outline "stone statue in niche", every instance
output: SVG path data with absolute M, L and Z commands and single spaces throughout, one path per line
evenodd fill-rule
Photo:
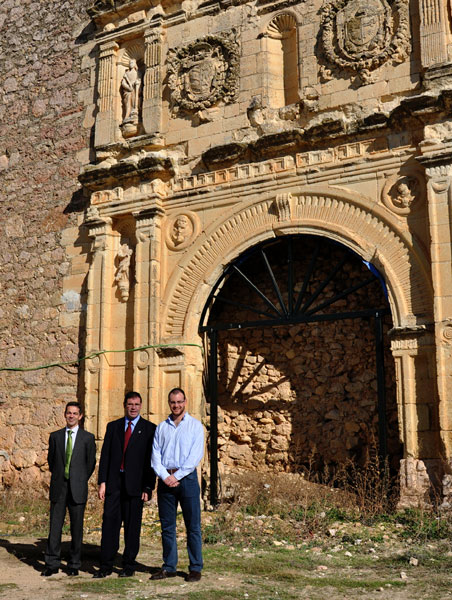
M 129 296 L 130 280 L 130 269 L 131 257 L 134 251 L 126 244 L 122 244 L 117 255 L 118 263 L 117 271 L 115 277 L 115 281 L 118 285 L 118 287 L 122 301 L 127 301 Z
M 358 83 L 371 83 L 374 78 L 373 72 L 387 61 L 402 62 L 407 58 L 410 45 L 409 14 L 407 0 L 394 0 L 391 7 L 387 0 L 328 0 L 322 9 L 321 38 L 324 52 L 323 57 L 326 63 L 335 66 L 337 70 L 355 72 Z M 325 73 L 331 73 L 323 64 L 320 71 L 325 79 Z
M 137 63 L 135 59 L 131 59 L 128 68 L 125 72 L 121 81 L 121 92 L 123 108 L 123 124 L 131 122 L 134 123 L 138 123 L 139 93 L 140 93 L 141 81 Z
M 202 40 L 198 40 L 182 48 L 172 49 L 168 52 L 168 84 L 170 88 L 173 112 L 177 113 L 180 110 L 200 112 L 214 105 L 220 100 L 226 103 L 232 102 L 238 90 L 239 62 L 239 46 L 236 39 L 236 31 L 208 36 Z

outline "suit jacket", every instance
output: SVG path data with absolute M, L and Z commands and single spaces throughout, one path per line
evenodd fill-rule
M 144 492 L 151 493 L 155 486 L 156 477 L 151 467 L 150 461 L 153 441 L 156 425 L 141 417 L 136 424 L 128 443 L 124 459 L 124 478 L 126 491 L 129 496 L 140 496 Z M 121 484 L 120 470 L 122 461 L 125 431 L 125 417 L 108 423 L 99 464 L 98 483 L 106 483 L 106 495 L 120 490 Z
M 88 481 L 94 470 L 96 462 L 96 448 L 94 436 L 79 427 L 72 453 L 69 474 L 69 479 L 72 496 L 75 503 L 81 504 L 86 503 L 88 494 Z M 65 433 L 66 427 L 50 434 L 49 440 L 48 459 L 49 468 L 51 472 L 50 493 L 50 498 L 51 502 L 57 502 L 64 482 L 65 460 Z

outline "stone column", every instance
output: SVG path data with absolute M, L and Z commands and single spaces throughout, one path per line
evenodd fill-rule
M 160 321 L 161 241 L 161 222 L 164 212 L 159 206 L 134 214 L 136 221 L 136 240 L 135 306 L 134 323 L 134 347 L 157 344 L 160 338 L 159 325 Z M 133 386 L 143 395 L 144 413 L 150 415 L 158 413 L 159 389 L 158 366 L 158 359 L 155 349 L 149 348 L 134 353 Z
M 87 296 L 86 341 L 86 355 L 110 348 L 110 336 L 111 289 L 113 278 L 113 238 L 110 218 L 94 218 L 86 221 L 89 236 L 93 239 L 91 261 L 88 275 Z M 85 412 L 89 430 L 93 432 L 98 439 L 102 440 L 108 420 L 108 360 L 104 354 L 85 362 Z
M 427 68 L 447 61 L 447 31 L 448 24 L 446 2 L 445 0 L 419 0 L 421 61 L 422 67 Z
M 163 34 L 160 25 L 158 28 L 148 29 L 145 34 L 145 53 L 144 57 L 145 67 L 142 116 L 144 129 L 147 134 L 159 133 L 161 130 L 162 108 L 162 50 Z
M 438 481 L 439 459 L 440 455 L 438 429 L 437 399 L 435 388 L 434 339 L 425 325 L 403 328 L 396 328 L 391 331 L 391 349 L 394 357 L 396 372 L 398 413 L 400 437 L 404 445 L 404 457 L 401 461 L 400 478 L 400 507 L 417 506 L 421 503 L 428 503 L 431 484 Z
M 114 141 L 114 129 L 115 121 L 114 108 L 115 94 L 116 72 L 116 58 L 119 47 L 116 42 L 110 41 L 100 46 L 98 74 L 98 105 L 99 111 L 96 117 L 95 136 L 95 147 L 104 146 Z

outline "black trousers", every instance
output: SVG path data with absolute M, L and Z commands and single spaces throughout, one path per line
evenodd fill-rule
M 61 553 L 61 542 L 62 532 L 66 511 L 68 508 L 70 519 L 71 542 L 70 551 L 70 555 L 68 563 L 69 568 L 79 569 L 81 565 L 81 555 L 83 532 L 83 524 L 84 514 L 86 503 L 78 504 L 73 501 L 69 483 L 65 481 L 61 490 L 60 496 L 56 502 L 51 502 L 50 511 L 50 524 L 49 533 L 45 555 L 45 563 L 48 568 L 59 568 L 61 563 L 60 555 Z
M 106 495 L 105 499 L 102 526 L 102 531 L 100 565 L 101 570 L 110 570 L 113 568 L 114 560 L 119 548 L 119 541 L 121 524 L 124 523 L 124 539 L 125 545 L 122 562 L 124 568 L 135 568 L 136 564 L 135 560 L 139 550 L 143 504 L 141 496 L 129 496 L 126 492 L 122 476 L 121 478 L 121 489 Z

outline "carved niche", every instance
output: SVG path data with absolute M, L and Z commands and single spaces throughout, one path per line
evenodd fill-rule
M 214 105 L 221 100 L 226 103 L 232 102 L 238 90 L 239 72 L 239 45 L 236 39 L 238 33 L 234 30 L 225 33 L 210 35 L 195 41 L 186 46 L 168 50 L 168 80 L 174 112 L 181 110 L 192 112 L 201 111 Z
M 369 83 L 373 81 L 372 72 L 388 61 L 402 62 L 407 58 L 410 45 L 409 17 L 408 0 L 331 0 L 323 6 L 321 21 L 321 38 L 326 62 L 337 68 L 355 73 L 359 83 Z M 332 79 L 332 73 L 324 65 L 321 71 L 325 79 Z

